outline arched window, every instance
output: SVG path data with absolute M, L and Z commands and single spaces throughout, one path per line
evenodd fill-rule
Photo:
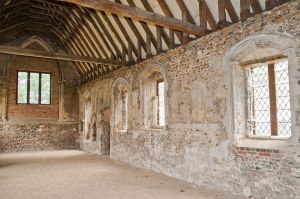
M 161 68 L 157 67 L 149 67 L 144 70 L 140 77 L 142 82 L 141 89 L 142 96 L 143 118 L 143 123 L 145 128 L 164 128 L 166 124 L 165 115 L 165 79 L 164 74 Z
M 297 59 L 295 51 L 295 42 L 292 37 L 288 35 L 263 33 L 251 36 L 242 41 L 232 48 L 225 57 L 225 62 L 228 67 L 230 77 L 231 129 L 236 140 L 242 137 L 269 138 L 290 138 L 293 134 L 293 125 L 293 114 L 293 105 L 297 91 L 292 89 L 296 88 L 294 84 L 293 75 L 297 70 Z
M 84 103 L 83 112 L 83 130 L 85 138 L 87 139 L 91 138 L 90 137 L 91 128 L 92 112 L 91 95 L 89 91 L 86 91 L 83 96 Z

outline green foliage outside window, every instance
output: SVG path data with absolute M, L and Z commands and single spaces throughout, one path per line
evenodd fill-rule
M 51 104 L 51 75 L 48 73 L 29 72 L 25 72 L 21 71 L 23 72 L 18 72 L 18 76 L 17 81 L 18 79 L 17 92 L 17 103 L 20 104 L 42 104 L 44 105 Z

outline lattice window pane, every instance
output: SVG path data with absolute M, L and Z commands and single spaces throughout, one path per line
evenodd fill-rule
M 159 82 L 158 85 L 158 98 L 159 108 L 158 106 L 159 114 L 159 126 L 165 126 L 165 102 L 164 95 L 165 97 L 164 88 L 164 82 Z
M 17 99 L 17 103 L 27 103 L 27 98 L 28 100 L 27 96 L 28 92 L 27 94 L 28 88 L 28 73 L 26 72 L 18 72 L 18 88 Z
M 269 89 L 269 75 L 272 75 L 274 73 L 268 74 L 268 66 L 262 66 L 251 69 L 252 91 L 252 96 L 253 102 L 252 106 L 253 124 L 253 131 L 254 135 L 263 136 L 270 136 L 271 134 L 270 108 Z M 274 64 L 275 83 L 275 87 L 274 92 L 276 92 L 276 103 L 272 101 L 271 106 L 275 106 L 277 113 L 276 122 L 277 122 L 275 127 L 273 125 L 273 130 L 277 125 L 277 132 L 275 132 L 277 136 L 291 136 L 291 118 L 290 103 L 289 86 L 288 65 L 288 61 L 284 61 Z
M 254 135 L 263 136 L 270 136 L 271 134 L 271 130 L 270 125 L 271 127 L 270 118 L 270 107 L 269 92 L 268 71 L 268 66 L 264 65 L 262 66 L 256 67 L 251 69 L 251 74 L 253 90 L 252 89 L 253 99 L 253 111 Z
M 38 104 L 39 102 L 39 73 L 30 73 L 30 94 L 29 98 L 30 96 L 29 102 L 30 100 L 30 104 Z
M 51 100 L 51 79 L 50 74 L 47 74 L 43 73 L 45 74 L 41 74 L 41 104 L 50 104 Z
M 275 71 L 276 93 L 276 100 L 277 112 L 278 136 L 291 136 L 291 117 L 290 104 L 289 87 L 288 66 L 288 61 L 284 61 L 276 64 L 274 69 Z

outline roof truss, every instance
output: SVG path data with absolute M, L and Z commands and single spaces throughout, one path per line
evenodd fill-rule
M 22 34 L 41 36 L 56 43 L 56 48 L 65 51 L 64 56 L 72 57 L 76 68 L 81 76 L 80 84 L 96 79 L 114 70 L 127 63 L 134 64 L 190 41 L 201 36 L 250 17 L 261 12 L 265 9 L 269 10 L 288 1 L 286 0 L 265 0 L 265 7 L 257 0 L 174 0 L 172 6 L 164 0 L 99 0 L 95 1 L 87 0 L 0 0 L 0 44 L 4 44 Z M 195 20 L 195 13 L 190 12 L 189 2 L 194 2 L 198 7 L 198 14 L 199 20 Z M 212 9 L 211 1 L 217 1 L 217 9 Z M 236 10 L 235 1 L 240 3 L 239 14 Z M 98 61 L 83 61 L 87 58 L 91 58 Z M 178 13 L 174 12 L 174 6 L 178 8 Z M 84 58 L 81 62 L 79 58 Z M 154 3 L 158 6 L 153 7 Z

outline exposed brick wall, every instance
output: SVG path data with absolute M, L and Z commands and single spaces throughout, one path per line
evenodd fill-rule
M 9 72 L 8 87 L 8 120 L 18 120 L 23 119 L 34 118 L 57 119 L 58 117 L 58 74 L 57 63 L 53 60 L 42 59 L 26 57 L 22 57 L 16 56 L 12 61 Z M 51 73 L 51 105 L 24 105 L 16 103 L 17 87 L 17 72 L 20 70 L 28 71 L 47 72 Z M 29 47 L 37 49 L 36 44 L 33 44 Z
M 72 66 L 70 63 L 60 62 L 61 70 L 66 70 L 64 85 L 59 85 L 59 72 L 57 62 L 53 60 L 17 56 L 12 59 L 8 69 L 8 79 L 3 78 L 0 85 L 1 89 L 7 93 L 7 103 L 6 105 L 4 92 L 0 93 L 0 111 L 3 120 L 0 123 L 0 152 L 21 151 L 44 150 L 67 149 L 79 149 L 79 138 L 77 118 L 77 110 L 78 104 L 76 88 L 69 87 L 77 73 L 72 72 Z M 46 72 L 51 73 L 51 105 L 28 105 L 16 103 L 17 87 L 17 74 L 18 70 L 27 71 Z M 37 43 L 33 43 L 26 48 L 38 50 L 45 50 Z M 5 69 L 8 57 L 0 55 L 0 63 Z M 5 116 L 5 108 L 7 108 L 7 119 Z M 5 88 L 5 81 L 8 83 Z
M 284 154 L 280 153 L 279 150 L 275 149 L 254 148 L 242 147 L 236 147 L 236 154 L 240 156 L 247 156 L 247 155 L 259 158 L 280 158 L 284 157 Z

